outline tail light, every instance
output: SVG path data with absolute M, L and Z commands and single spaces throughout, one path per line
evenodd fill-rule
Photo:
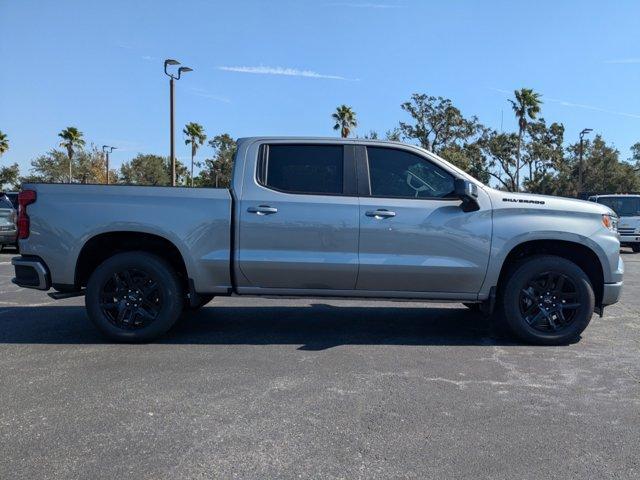
M 18 196 L 18 218 L 17 222 L 18 236 L 19 239 L 25 239 L 29 237 L 30 231 L 30 220 L 27 214 L 27 206 L 35 202 L 37 197 L 35 190 L 22 190 Z

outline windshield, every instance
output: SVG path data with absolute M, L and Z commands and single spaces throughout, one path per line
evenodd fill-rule
M 14 208 L 12 203 L 9 199 L 8 197 L 4 196 L 5 197 L 0 197 L 0 209 L 12 209 Z
M 640 216 L 640 197 L 604 197 L 597 199 L 597 202 L 607 206 L 616 212 L 617 216 Z

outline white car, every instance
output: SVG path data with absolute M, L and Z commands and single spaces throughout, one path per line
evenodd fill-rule
M 619 218 L 618 229 L 621 245 L 631 247 L 635 253 L 640 252 L 640 195 L 600 195 L 589 197 L 589 200 L 608 206 L 615 211 Z

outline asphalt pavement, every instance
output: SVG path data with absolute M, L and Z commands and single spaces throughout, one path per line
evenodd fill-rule
M 0 254 L 0 479 L 88 478 L 92 479 L 231 478 L 456 478 L 461 479 L 640 478 L 640 255 L 625 251 L 626 275 L 622 302 L 606 309 L 604 319 L 595 316 L 579 342 L 562 348 L 518 345 L 495 329 L 491 322 L 458 304 L 395 303 L 340 300 L 282 300 L 247 298 L 216 298 L 198 313 L 187 316 L 160 342 L 146 345 L 122 345 L 105 342 L 87 321 L 82 297 L 55 301 L 42 292 L 21 289 L 12 284 L 11 252 Z

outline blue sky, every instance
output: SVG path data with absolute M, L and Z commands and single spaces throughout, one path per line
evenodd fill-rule
M 185 160 L 190 155 L 179 130 L 190 120 L 203 124 L 209 136 L 226 131 L 235 137 L 268 134 L 334 136 L 330 115 L 338 104 L 350 104 L 358 114 L 360 136 L 373 129 L 382 133 L 406 118 L 399 105 L 415 91 L 450 97 L 465 115 L 477 115 L 484 124 L 499 130 L 504 114 L 504 131 L 517 128 L 506 99 L 515 88 L 530 87 L 543 94 L 543 117 L 566 125 L 566 139 L 573 141 L 581 129 L 589 126 L 613 143 L 627 159 L 630 145 L 640 140 L 640 2 L 634 1 L 426 1 L 411 0 L 187 1 L 64 1 L 0 0 L 0 129 L 10 137 L 11 149 L 1 160 L 5 164 L 18 162 L 25 170 L 33 157 L 57 145 L 57 132 L 70 124 L 82 129 L 88 142 L 118 146 L 111 159 L 116 167 L 139 152 L 168 155 L 168 82 L 162 71 L 163 58 L 175 58 L 195 70 L 177 83 L 178 156 Z M 209 147 L 202 148 L 200 158 L 209 153 Z

